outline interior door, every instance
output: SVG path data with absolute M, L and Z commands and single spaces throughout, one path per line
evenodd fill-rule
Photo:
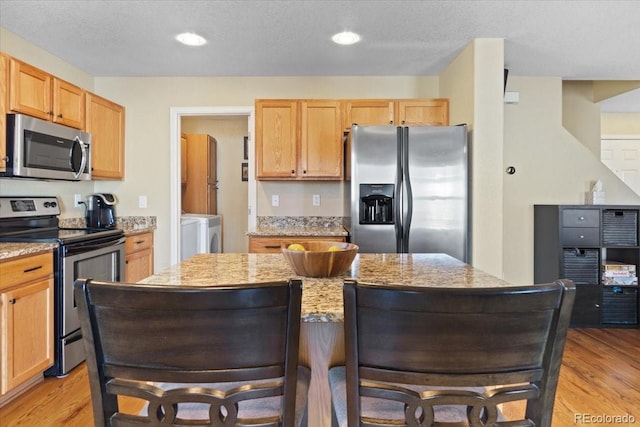
M 217 141 L 211 136 L 207 135 L 208 139 L 208 161 L 207 184 L 208 208 L 207 214 L 212 215 L 217 214 L 217 191 L 218 187 L 217 172 Z

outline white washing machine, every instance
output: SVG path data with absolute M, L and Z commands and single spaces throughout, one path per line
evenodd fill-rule
M 192 214 L 187 213 L 182 215 L 182 218 L 190 218 L 198 220 L 199 224 L 198 229 L 198 246 L 197 253 L 222 253 L 221 215 Z
M 198 253 L 198 240 L 200 223 L 198 219 L 185 217 L 181 217 L 181 238 L 180 257 L 181 261 L 191 257 L 197 253 Z

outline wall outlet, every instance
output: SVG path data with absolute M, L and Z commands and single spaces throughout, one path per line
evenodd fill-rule
M 272 195 L 271 204 L 274 207 L 278 207 L 279 205 L 279 195 Z
M 143 195 L 139 196 L 139 208 L 147 208 L 147 197 L 146 195 Z
M 318 194 L 314 194 L 312 197 L 312 202 L 313 206 L 320 206 L 320 195 Z
M 81 194 L 74 194 L 74 207 L 78 207 L 81 205 L 82 199 Z

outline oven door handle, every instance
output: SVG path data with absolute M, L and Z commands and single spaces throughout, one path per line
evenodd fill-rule
M 65 248 L 66 248 L 65 255 L 69 255 L 73 253 L 84 253 L 96 250 L 115 246 L 120 245 L 125 243 L 125 237 L 121 237 L 116 240 L 109 239 L 108 241 L 94 242 L 96 241 L 75 243 L 70 245 L 66 245 Z

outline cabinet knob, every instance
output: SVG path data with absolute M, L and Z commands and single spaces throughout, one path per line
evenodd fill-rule
M 595 304 L 595 308 L 600 308 L 600 304 Z
M 9 302 L 10 304 L 14 304 L 16 303 L 16 299 L 14 298 L 12 299 L 10 299 Z
M 390 119 L 389 124 L 393 124 L 393 120 L 391 120 Z
M 584 239 L 584 235 L 580 235 L 579 237 L 580 239 Z
M 52 111 L 48 111 L 46 114 L 50 116 L 53 116 L 53 112 Z
M 584 221 L 585 217 L 584 219 L 584 216 L 583 216 L 579 217 L 580 222 L 581 221 Z
M 306 174 L 308 172 L 305 170 L 303 170 L 303 174 Z
M 62 113 L 60 113 L 56 116 L 59 118 L 62 118 L 63 117 Z
M 295 174 L 295 170 L 291 170 L 291 174 Z

